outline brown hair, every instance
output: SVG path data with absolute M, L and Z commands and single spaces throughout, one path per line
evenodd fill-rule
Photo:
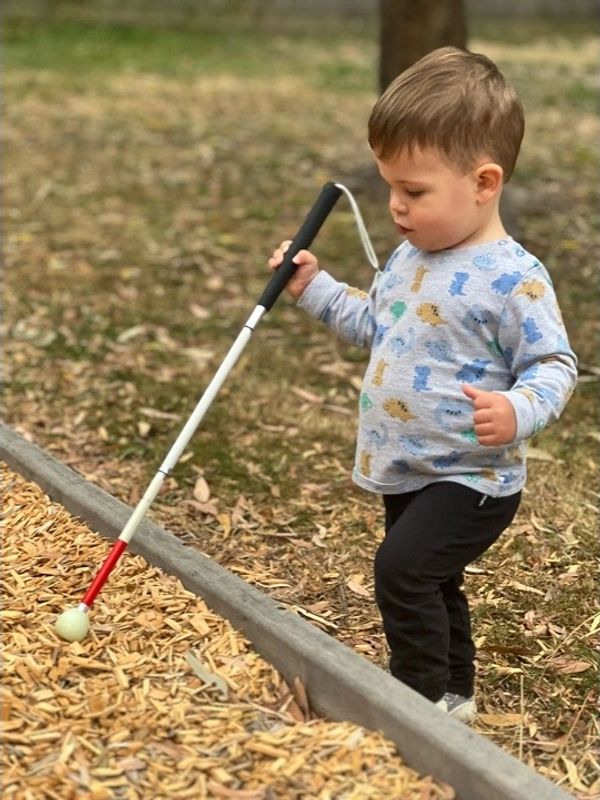
M 469 171 L 481 156 L 488 156 L 502 167 L 506 183 L 512 174 L 524 133 L 524 111 L 518 95 L 489 57 L 453 47 L 444 47 L 431 52 L 399 75 L 388 87 L 373 108 L 368 125 L 368 141 L 377 157 L 386 160 L 394 157 L 403 149 L 435 147 L 461 170 Z

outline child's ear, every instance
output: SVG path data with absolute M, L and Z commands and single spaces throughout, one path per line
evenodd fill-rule
M 502 188 L 503 184 L 503 170 L 501 166 L 493 162 L 489 162 L 479 166 L 475 172 L 477 200 L 481 203 L 486 203 L 498 194 Z

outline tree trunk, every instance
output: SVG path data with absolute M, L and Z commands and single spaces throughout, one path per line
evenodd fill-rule
M 380 0 L 380 50 L 379 87 L 382 92 L 397 75 L 427 53 L 441 46 L 452 45 L 459 47 L 466 47 L 467 35 L 463 0 Z

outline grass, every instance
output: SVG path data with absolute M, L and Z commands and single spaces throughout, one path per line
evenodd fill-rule
M 315 35 L 267 36 L 260 30 L 200 30 L 190 31 L 146 28 L 128 25 L 93 25 L 71 22 L 50 23 L 41 25 L 27 21 L 8 21 L 5 26 L 5 61 L 9 67 L 62 74 L 67 81 L 83 87 L 100 82 L 106 75 L 125 74 L 159 75 L 167 78 L 188 79 L 218 74 L 242 75 L 246 78 L 265 78 L 273 74 L 273 68 L 280 74 L 295 75 L 302 71 L 309 56 L 313 64 L 308 80 L 321 87 L 335 87 L 337 91 L 363 91 L 372 83 L 371 68 L 362 50 L 338 34 L 327 34 L 327 47 L 336 57 L 318 55 L 314 49 Z M 370 59 L 374 55 L 370 47 Z
M 569 16 L 558 17 L 526 16 L 520 20 L 499 16 L 475 16 L 468 19 L 468 28 L 471 38 L 477 38 L 483 40 L 487 43 L 497 43 L 504 45 L 522 47 L 526 49 L 541 43 L 546 48 L 558 42 L 567 42 L 571 47 L 575 48 L 588 37 L 596 21 L 585 17 Z
M 6 57 L 11 67 L 20 68 L 57 71 L 68 76 L 79 75 L 87 79 L 91 76 L 124 72 L 153 73 L 169 77 L 182 77 L 195 74 L 245 70 L 247 74 L 264 74 L 264 65 L 261 60 L 260 34 L 248 34 L 236 42 L 235 32 L 230 35 L 149 29 L 126 26 L 95 26 L 67 22 L 44 25 L 23 22 L 9 24 L 5 37 L 7 49 Z
M 374 98 L 376 39 L 353 31 L 269 35 L 232 29 L 193 32 L 30 23 L 4 26 L 4 74 L 5 394 L 6 420 L 126 503 L 136 500 L 248 316 L 267 279 L 266 259 L 273 246 L 296 229 L 324 181 L 361 175 L 369 163 L 364 124 Z M 475 21 L 472 46 L 496 59 L 518 86 L 526 104 L 529 127 L 514 182 L 522 197 L 518 216 L 524 242 L 550 269 L 574 348 L 580 356 L 582 380 L 560 423 L 543 432 L 534 443 L 547 460 L 531 460 L 529 486 L 514 527 L 466 579 L 473 602 L 483 708 L 496 716 L 519 713 L 522 690 L 527 714 L 519 726 L 482 726 L 481 732 L 584 799 L 598 792 L 597 769 L 589 747 L 593 736 L 595 574 L 598 447 L 597 368 L 598 249 L 597 174 L 596 37 L 582 26 L 543 23 L 491 26 Z M 283 298 L 258 330 L 150 514 L 259 586 L 278 584 L 272 593 L 279 603 L 317 607 L 338 625 L 333 634 L 383 666 L 387 656 L 372 593 L 371 561 L 383 528 L 380 507 L 350 483 L 358 389 L 367 354 L 336 341 Z M 338 277 L 365 288 L 370 280 L 349 210 L 341 202 L 318 237 L 318 254 Z M 378 253 L 383 258 L 396 244 L 382 200 L 362 185 L 357 196 Z M 195 479 L 202 472 L 219 516 L 241 509 L 228 538 L 217 515 L 191 506 Z M 371 595 L 355 593 L 357 575 Z

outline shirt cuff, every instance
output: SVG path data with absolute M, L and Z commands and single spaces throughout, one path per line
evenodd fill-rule
M 521 392 L 517 390 L 512 390 L 505 392 L 498 392 L 505 396 L 511 403 L 514 409 L 517 423 L 517 428 L 515 438 L 516 441 L 522 441 L 531 438 L 535 431 L 535 414 L 533 406 L 529 399 Z
M 297 305 L 312 316 L 318 319 L 322 318 L 327 308 L 339 290 L 340 284 L 330 274 L 323 270 L 320 270 L 298 299 Z

